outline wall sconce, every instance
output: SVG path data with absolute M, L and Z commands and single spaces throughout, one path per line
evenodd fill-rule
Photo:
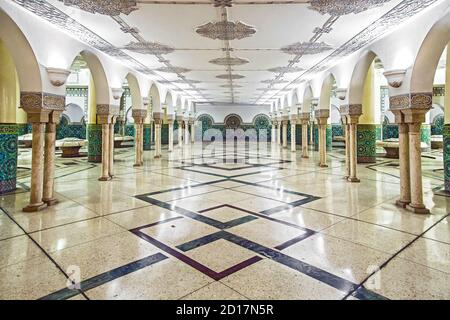
M 117 100 L 121 98 L 124 91 L 123 88 L 111 88 L 111 89 L 113 96 L 114 99 Z
M 390 86 L 394 88 L 398 88 L 402 85 L 404 77 L 406 73 L 406 70 L 402 69 L 397 69 L 399 70 L 392 70 L 384 72 L 383 74 L 386 78 Z
M 48 67 L 46 70 L 50 81 L 53 86 L 59 87 L 65 84 L 69 75 L 70 75 L 71 71 L 66 69 Z
M 148 97 L 144 97 L 142 98 L 143 102 L 143 104 L 146 108 L 149 104 L 150 100 Z
M 336 94 L 336 96 L 337 96 L 339 100 L 345 100 L 347 93 L 347 88 L 339 88 L 335 90 Z
M 311 105 L 314 107 L 318 105 L 319 101 L 319 99 L 317 98 L 312 98 L 311 101 Z

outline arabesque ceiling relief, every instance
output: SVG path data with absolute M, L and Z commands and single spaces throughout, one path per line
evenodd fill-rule
M 266 104 L 274 101 L 297 85 L 311 78 L 316 74 L 331 67 L 340 59 L 362 48 L 383 35 L 389 30 L 441 0 L 263 0 L 259 1 L 247 0 L 161 0 L 157 1 L 147 0 L 12 0 L 17 4 L 46 20 L 84 42 L 123 62 L 137 71 L 150 76 L 170 89 L 198 103 Z M 99 34 L 87 27 L 89 14 L 105 16 L 117 25 L 122 37 L 111 37 L 107 34 Z M 378 12 L 372 20 L 358 17 L 371 10 Z M 283 15 L 293 17 L 293 13 L 302 18 L 301 29 L 295 18 L 284 19 Z M 219 95 L 220 88 L 228 88 L 227 96 Z M 187 21 L 180 30 L 176 20 Z M 156 18 L 165 14 L 169 23 Z M 287 39 L 286 43 L 276 42 L 280 38 Z M 128 39 L 125 43 L 110 39 L 119 39 Z M 276 4 L 277 13 L 272 13 Z M 235 88 L 241 88 L 239 95 Z

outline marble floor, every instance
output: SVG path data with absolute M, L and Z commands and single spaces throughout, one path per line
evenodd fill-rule
M 415 215 L 393 205 L 399 194 L 398 160 L 379 158 L 376 164 L 358 166 L 359 184 L 351 184 L 343 180 L 344 156 L 342 148 L 328 153 L 329 168 L 318 168 L 318 153 L 310 151 L 310 159 L 300 159 L 300 150 L 295 154 L 277 147 L 263 144 L 247 148 L 239 147 L 226 150 L 221 146 L 203 148 L 201 144 L 178 147 L 170 154 L 164 147 L 162 159 L 153 160 L 153 151 L 145 151 L 143 168 L 134 168 L 134 150 L 130 148 L 115 150 L 115 178 L 108 182 L 99 182 L 100 166 L 86 162 L 86 158 L 57 160 L 56 191 L 60 203 L 39 213 L 24 213 L 20 210 L 28 202 L 29 170 L 29 151 L 21 150 L 18 192 L 0 197 L 0 299 L 386 299 L 450 299 L 450 198 L 434 195 L 433 191 L 443 185 L 442 155 L 431 153 L 423 156 L 425 203 L 431 210 L 431 215 Z

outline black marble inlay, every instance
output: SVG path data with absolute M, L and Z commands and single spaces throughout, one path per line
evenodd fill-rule
M 80 288 L 83 292 L 89 290 L 126 275 L 149 266 L 169 258 L 161 253 L 155 254 L 114 269 L 95 276 L 91 278 L 85 280 L 80 283 Z M 74 289 L 65 288 L 48 295 L 41 298 L 38 300 L 65 300 L 80 294 L 80 290 Z

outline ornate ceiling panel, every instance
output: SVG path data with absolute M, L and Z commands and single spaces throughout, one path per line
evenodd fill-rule
M 228 21 L 219 21 L 217 22 L 210 22 L 200 26 L 196 28 L 196 32 L 204 37 L 213 39 L 226 40 L 236 40 L 245 38 L 251 36 L 257 32 L 255 28 L 244 23 L 239 21 L 238 22 Z
M 127 15 L 134 11 L 138 9 L 136 1 L 130 0 L 58 0 L 69 6 L 73 6 L 90 13 L 97 13 L 105 15 L 113 16 L 117 16 L 121 14 Z
M 378 6 L 380 6 L 387 2 L 391 0 L 311 0 L 310 9 L 320 12 L 322 14 L 328 14 L 332 16 L 339 16 L 346 15 L 351 13 L 356 14 Z
M 320 53 L 331 50 L 332 46 L 323 42 L 298 42 L 281 48 L 281 49 L 284 53 L 296 55 L 312 55 Z
M 28 0 L 11 0 L 16 4 L 63 30 L 85 43 L 111 56 L 137 71 L 147 75 L 169 88 L 190 99 L 213 102 L 224 90 L 228 90 L 226 102 L 231 103 L 238 101 L 236 88 L 242 88 L 239 100 L 244 103 L 264 103 L 282 95 L 281 91 L 291 89 L 320 72 L 339 62 L 339 60 L 359 50 L 430 6 L 447 0 L 218 0 Z M 197 87 L 201 82 L 202 90 Z M 185 74 L 190 71 L 188 79 Z

